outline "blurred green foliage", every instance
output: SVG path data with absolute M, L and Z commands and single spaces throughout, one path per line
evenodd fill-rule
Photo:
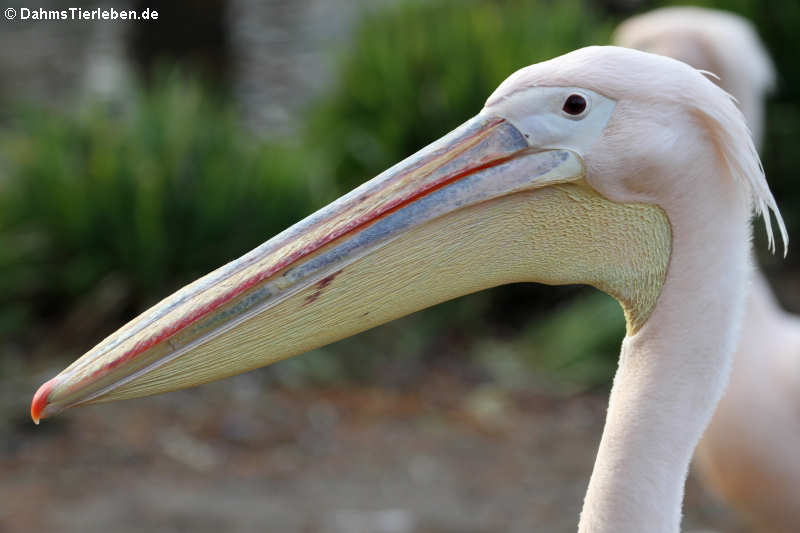
M 592 3 L 579 0 L 443 0 L 401 2 L 367 12 L 338 63 L 335 83 L 310 108 L 297 139 L 268 143 L 245 132 L 228 105 L 210 96 L 197 83 L 174 77 L 161 81 L 121 107 L 97 104 L 75 113 L 27 110 L 0 133 L 0 160 L 5 176 L 0 182 L 0 336 L 24 331 L 30 323 L 57 318 L 109 276 L 122 280 L 126 294 L 123 311 L 110 318 L 106 332 L 171 289 L 248 250 L 317 207 L 429 143 L 476 113 L 498 83 L 517 68 L 590 44 L 605 44 L 615 24 L 630 13 L 612 1 Z M 407 319 L 416 333 L 393 324 L 378 332 L 384 353 L 414 362 L 452 349 L 473 353 L 512 353 L 544 369 L 587 383 L 604 382 L 611 374 L 624 326 L 617 304 L 606 298 L 582 298 L 572 306 L 554 304 L 575 292 L 521 286 L 463 299 Z M 769 126 L 764 151 L 764 164 L 790 226 L 799 227 L 800 192 L 794 179 L 800 134 L 800 55 L 794 29 L 800 28 L 800 4 L 793 0 L 711 0 L 698 3 L 739 12 L 756 22 L 778 66 L 782 83 L 768 111 Z M 373 336 L 344 341 L 343 350 L 368 354 L 350 358 L 348 375 L 371 371 Z M 338 376 L 343 372 L 321 352 L 309 359 L 284 363 L 283 370 Z M 471 338 L 487 332 L 515 340 L 493 342 L 494 350 L 480 344 L 471 349 Z M 448 347 L 430 343 L 435 330 L 448 339 Z M 671 2 L 641 4 L 641 11 Z M 513 335 L 530 322 L 524 335 Z
M 625 320 L 620 305 L 611 297 L 598 291 L 589 291 L 562 303 L 546 315 L 529 324 L 519 335 L 507 340 L 492 340 L 480 342 L 473 348 L 473 358 L 481 363 L 495 381 L 507 387 L 529 388 L 533 386 L 554 391 L 568 391 L 607 384 L 611 380 L 619 351 L 620 342 L 625 330 Z
M 295 150 L 254 140 L 241 127 L 233 112 L 206 94 L 198 84 L 174 76 L 139 94 L 122 108 L 98 103 L 75 114 L 30 109 L 22 111 L 0 138 L 0 151 L 8 173 L 0 188 L 0 335 L 8 334 L 30 318 L 58 316 L 102 279 L 112 275 L 124 286 L 126 310 L 139 309 L 166 292 L 251 248 L 311 210 L 308 164 Z

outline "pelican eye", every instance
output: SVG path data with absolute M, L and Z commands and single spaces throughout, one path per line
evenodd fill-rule
M 568 115 L 575 117 L 579 116 L 584 113 L 588 105 L 586 97 L 580 94 L 574 93 L 568 96 L 564 102 L 562 109 Z

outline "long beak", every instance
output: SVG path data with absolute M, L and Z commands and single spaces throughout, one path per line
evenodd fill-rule
M 514 248 L 522 243 L 508 226 L 515 212 L 507 200 L 545 186 L 579 179 L 584 173 L 579 156 L 567 150 L 539 150 L 529 145 L 525 138 L 510 122 L 483 112 L 449 134 L 248 253 L 174 293 L 98 344 L 36 392 L 30 409 L 34 422 L 76 405 L 136 397 L 192 386 L 246 371 L 319 347 L 445 300 L 524 277 L 514 265 Z M 496 239 L 507 239 L 503 246 Z

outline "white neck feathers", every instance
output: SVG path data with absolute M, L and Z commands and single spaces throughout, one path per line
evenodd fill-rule
M 726 385 L 743 310 L 750 267 L 748 259 L 750 244 L 750 204 L 732 180 L 711 179 L 707 176 L 683 176 L 692 182 L 692 195 L 674 195 L 664 207 L 672 226 L 673 244 L 668 273 L 658 302 L 648 322 L 634 335 L 624 340 L 610 401 L 606 424 L 583 509 L 579 529 L 581 533 L 630 533 L 639 532 L 676 533 L 679 529 L 684 485 L 692 454 Z

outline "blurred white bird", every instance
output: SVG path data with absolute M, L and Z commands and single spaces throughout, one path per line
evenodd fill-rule
M 612 38 L 617 45 L 668 56 L 685 62 L 698 69 L 711 73 L 719 85 L 735 98 L 747 121 L 758 147 L 763 138 L 765 99 L 766 95 L 774 89 L 776 76 L 773 64 L 753 25 L 747 19 L 728 12 L 696 7 L 671 7 L 659 9 L 629 18 L 618 26 Z
M 695 454 L 695 464 L 707 486 L 762 531 L 786 533 L 800 531 L 800 319 L 783 311 L 778 304 L 762 272 L 755 267 L 729 385 Z M 754 28 L 748 20 L 730 13 L 693 7 L 675 7 L 656 10 L 627 20 L 614 33 L 615 44 L 670 56 L 718 76 L 717 83 L 737 99 L 757 142 L 761 142 L 764 129 L 764 103 L 767 93 L 773 88 L 775 76 L 772 63 Z

